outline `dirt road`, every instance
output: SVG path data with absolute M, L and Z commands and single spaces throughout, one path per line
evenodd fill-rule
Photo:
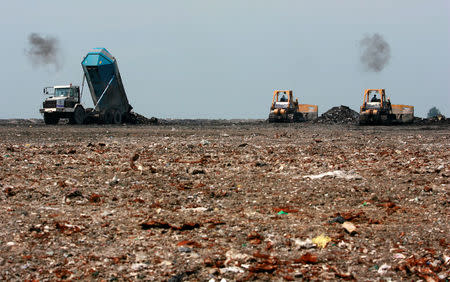
M 257 122 L 246 124 L 175 124 L 159 126 L 84 126 L 0 125 L 0 146 L 0 277 L 5 280 L 103 279 L 107 281 L 133 279 L 182 281 L 187 280 L 248 280 L 355 279 L 362 280 L 393 279 L 443 279 L 449 276 L 450 131 L 448 126 L 363 127 L 353 126 L 330 126 L 306 124 L 275 125 Z

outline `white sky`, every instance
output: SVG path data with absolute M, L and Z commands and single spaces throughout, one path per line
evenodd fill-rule
M 38 110 L 43 100 L 42 90 L 44 86 L 72 83 L 81 84 L 82 77 L 81 60 L 92 47 L 105 47 L 116 57 L 130 103 L 139 114 L 161 118 L 267 118 L 273 89 L 292 89 L 300 102 L 318 105 L 320 114 L 334 106 L 346 105 L 358 111 L 364 88 L 385 88 L 393 104 L 414 104 L 416 116 L 425 116 L 429 108 L 436 105 L 444 115 L 450 116 L 450 85 L 449 78 L 450 54 L 450 1 L 386 0 L 369 1 L 361 0 L 325 0 L 321 1 L 283 0 L 238 0 L 97 1 L 1 1 L 0 30 L 2 37 L 0 57 L 2 63 L 0 68 L 1 96 L 0 118 L 19 118 L 40 117 Z M 63 55 L 63 68 L 57 73 L 51 67 L 33 68 L 25 54 L 28 35 L 33 32 L 58 37 Z M 364 34 L 380 33 L 391 46 L 391 61 L 381 73 L 366 73 L 359 61 L 360 51 L 358 44 Z M 90 95 L 85 91 L 86 105 L 91 106 Z

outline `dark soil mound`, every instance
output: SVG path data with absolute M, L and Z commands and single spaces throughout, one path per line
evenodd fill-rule
M 423 118 L 415 117 L 414 119 L 414 123 L 417 124 L 429 125 L 438 124 L 450 124 L 450 118 L 447 118 L 443 115 L 439 115 L 434 117 L 428 118 Z
M 342 105 L 338 107 L 334 107 L 329 110 L 321 115 L 315 122 L 317 123 L 334 124 L 344 124 L 355 123 L 357 122 L 359 118 L 359 114 L 355 111 L 346 106 Z
M 158 124 L 158 119 L 155 117 L 148 118 L 144 116 L 134 112 L 130 112 L 126 118 L 125 122 L 131 124 Z

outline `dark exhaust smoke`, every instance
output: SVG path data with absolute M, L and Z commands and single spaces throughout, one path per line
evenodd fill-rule
M 34 67 L 53 65 L 55 68 L 55 70 L 59 70 L 61 67 L 59 41 L 57 38 L 49 36 L 43 37 L 36 33 L 31 33 L 28 37 L 29 47 L 26 51 L 26 53 Z
M 390 51 L 390 47 L 389 45 L 380 34 L 376 33 L 371 36 L 367 35 L 360 41 L 360 45 L 362 52 L 362 54 L 360 58 L 361 62 L 367 71 L 379 72 L 382 71 L 389 62 L 391 56 Z

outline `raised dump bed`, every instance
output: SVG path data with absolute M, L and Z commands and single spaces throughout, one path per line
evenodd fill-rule
M 108 124 L 112 123 L 116 124 L 120 124 L 123 119 L 127 117 L 132 108 L 128 101 L 117 64 L 117 60 L 104 48 L 95 48 L 84 57 L 81 63 L 91 95 L 94 107 L 90 114 L 96 116 L 103 122 Z

